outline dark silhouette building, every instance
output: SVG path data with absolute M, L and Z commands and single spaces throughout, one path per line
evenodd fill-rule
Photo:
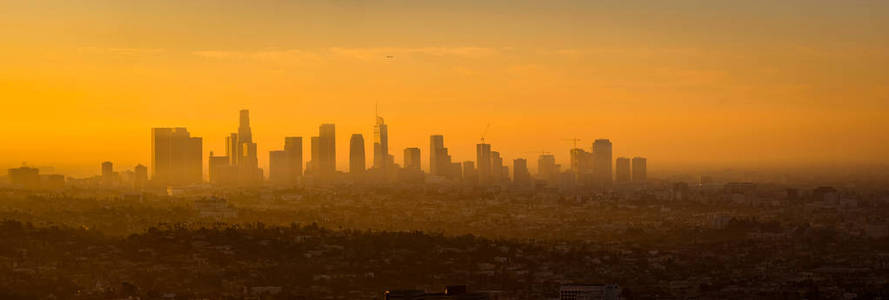
M 151 134 L 151 179 L 153 183 L 164 186 L 175 185 L 188 185 L 202 182 L 202 139 L 198 137 L 191 137 L 186 128 L 153 128 Z
M 404 149 L 404 168 L 412 170 L 421 170 L 421 162 L 420 153 L 421 153 L 419 148 L 413 147 L 415 148 L 408 148 Z
M 631 180 L 635 183 L 642 183 L 646 182 L 647 178 L 647 159 L 642 157 L 634 157 L 632 160 L 632 176 Z
M 353 134 L 350 139 L 350 166 L 349 170 L 350 174 L 357 175 L 364 173 L 366 166 L 366 160 L 364 139 L 361 134 Z
M 601 186 L 606 186 L 612 184 L 612 164 L 613 160 L 612 155 L 612 143 L 607 139 L 596 139 L 593 144 L 593 180 L 596 185 Z

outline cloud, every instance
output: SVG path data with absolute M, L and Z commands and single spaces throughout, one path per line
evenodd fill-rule
M 160 48 L 119 48 L 97 47 L 81 47 L 76 50 L 80 53 L 85 54 L 119 55 L 117 56 L 143 56 L 162 54 L 167 50 Z
M 413 48 L 391 47 L 361 48 L 347 48 L 335 47 L 328 49 L 333 55 L 343 56 L 365 60 L 370 59 L 376 59 L 389 56 L 414 56 L 418 55 L 427 56 L 436 56 L 441 57 L 448 56 L 452 56 L 468 58 L 480 58 L 495 55 L 501 52 L 497 49 L 480 47 L 423 47 Z
M 311 61 L 315 61 L 320 59 L 320 55 L 316 53 L 302 50 L 290 49 L 292 50 L 272 50 L 250 51 L 227 51 L 211 50 L 193 51 L 192 54 L 201 57 L 209 59 L 249 60 L 254 61 L 276 63 L 291 63 Z

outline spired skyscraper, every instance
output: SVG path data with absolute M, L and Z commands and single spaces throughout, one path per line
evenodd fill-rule
M 213 156 L 211 151 L 210 162 L 210 180 L 212 184 L 229 185 L 235 184 L 244 185 L 256 185 L 261 183 L 263 178 L 263 171 L 258 166 L 258 161 L 257 144 L 252 141 L 252 132 L 249 120 L 249 111 L 245 109 L 239 112 L 239 124 L 237 133 L 232 133 L 225 138 L 225 156 Z
M 240 115 L 238 133 L 238 148 L 239 154 L 237 159 L 238 167 L 238 175 L 239 183 L 243 185 L 252 185 L 261 183 L 263 175 L 261 170 L 258 166 L 258 161 L 257 144 L 253 142 L 249 119 L 249 111 L 245 109 L 240 111 Z
M 151 183 L 163 186 L 196 184 L 202 182 L 202 139 L 198 137 L 192 137 L 186 128 L 152 128 L 151 137 Z
M 385 123 L 383 118 L 379 116 L 376 116 L 376 122 L 374 128 L 374 158 L 373 167 L 379 169 L 386 169 L 390 163 L 389 161 L 388 138 L 388 127 Z

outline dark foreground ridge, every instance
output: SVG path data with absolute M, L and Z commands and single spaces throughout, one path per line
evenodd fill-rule
M 718 232 L 701 232 L 700 240 L 652 249 L 639 245 L 492 240 L 469 235 L 453 237 L 415 232 L 332 231 L 315 225 L 267 226 L 262 224 L 191 227 L 183 224 L 152 227 L 147 232 L 116 238 L 83 228 L 41 227 L 17 221 L 3 221 L 0 228 L 0 299 L 54 298 L 99 299 L 137 297 L 144 299 L 172 298 L 176 299 L 260 297 L 264 299 L 381 299 L 386 290 L 413 289 L 433 291 L 452 284 L 468 285 L 473 290 L 494 290 L 513 299 L 544 299 L 557 297 L 560 285 L 571 282 L 611 282 L 620 284 L 625 298 L 681 297 L 694 296 L 709 298 L 761 296 L 796 299 L 832 298 L 853 295 L 866 298 L 887 294 L 886 283 L 878 278 L 887 278 L 887 244 L 811 228 L 801 228 L 785 237 L 786 241 L 767 244 L 746 239 L 728 240 L 714 238 L 749 228 L 765 229 L 769 225 L 750 222 L 733 224 Z

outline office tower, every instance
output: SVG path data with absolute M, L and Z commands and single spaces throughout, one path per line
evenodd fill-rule
M 284 151 L 287 153 L 287 162 L 288 166 L 287 169 L 289 173 L 288 176 L 290 183 L 294 185 L 298 183 L 299 179 L 302 175 L 303 171 L 303 150 L 302 137 L 285 137 Z
M 230 158 L 227 156 L 214 156 L 214 152 L 210 152 L 208 167 L 209 173 L 209 180 L 211 184 L 233 184 L 233 173 L 235 169 L 230 163 Z
M 196 184 L 202 182 L 202 139 L 198 137 L 191 137 L 186 128 L 152 128 L 151 139 L 151 180 L 159 185 L 183 185 Z
M 377 116 L 374 128 L 374 157 L 373 168 L 385 169 L 389 162 L 388 139 L 388 128 L 381 116 Z
M 477 169 L 478 183 L 481 185 L 485 185 L 490 184 L 491 180 L 491 144 L 482 143 L 477 145 L 477 158 L 476 163 Z
M 503 183 L 506 174 L 503 173 L 503 160 L 500 155 L 499 151 L 491 151 L 491 182 L 496 184 Z
M 578 185 L 585 186 L 590 185 L 593 181 L 592 177 L 593 167 L 593 155 L 591 153 L 579 148 L 570 149 L 570 163 L 571 171 L 574 175 L 575 181 Z
M 147 183 L 148 179 L 148 168 L 142 164 L 138 164 L 138 165 L 134 167 L 134 171 L 133 180 L 134 189 L 139 190 L 143 189 Z
M 606 186 L 612 184 L 612 143 L 607 139 L 596 139 L 593 144 L 593 179 L 597 186 Z
M 23 166 L 19 168 L 14 168 L 8 169 L 8 176 L 10 183 L 14 186 L 19 188 L 30 189 L 36 189 L 40 188 L 40 180 L 39 169 L 35 168 L 31 168 Z
M 621 157 L 617 157 L 615 165 L 615 179 L 616 183 L 627 183 L 631 181 L 631 162 L 629 158 Z
M 262 183 L 262 171 L 258 165 L 258 159 L 257 144 L 252 141 L 252 132 L 249 120 L 249 111 L 245 109 L 240 111 L 239 124 L 237 138 L 238 140 L 236 161 L 237 159 L 238 178 L 239 184 L 246 185 L 252 185 Z
M 107 186 L 111 186 L 113 183 L 114 172 L 113 171 L 113 166 L 112 162 L 107 161 L 101 163 L 101 177 L 102 185 Z
M 308 164 L 307 169 L 311 172 L 313 176 L 318 176 L 318 165 L 320 161 L 320 137 L 315 136 L 310 138 L 310 154 L 311 158 Z
M 437 176 L 443 176 L 442 157 L 443 157 L 442 152 L 444 148 L 443 137 L 442 135 L 430 135 L 430 157 L 429 161 L 430 165 L 430 175 Z
M 632 182 L 637 183 L 644 183 L 647 179 L 647 159 L 642 157 L 634 157 L 632 160 Z
M 335 173 L 336 169 L 335 132 L 335 124 L 322 124 L 319 128 L 319 161 L 318 165 L 321 177 L 327 177 L 331 176 Z
M 366 163 L 365 146 L 363 136 L 360 134 L 353 134 L 350 139 L 350 165 L 349 172 L 354 175 L 360 174 L 364 172 L 366 167 Z
M 513 182 L 516 186 L 523 187 L 531 187 L 531 180 L 529 171 L 527 165 L 527 160 L 522 158 L 514 159 L 513 164 Z
M 278 185 L 285 185 L 291 183 L 289 176 L 290 176 L 288 156 L 287 152 L 283 150 L 277 150 L 275 151 L 269 151 L 269 182 Z
M 225 154 L 229 160 L 229 165 L 233 166 L 237 166 L 238 164 L 237 160 L 240 155 L 238 151 L 239 147 L 239 139 L 237 133 L 232 133 L 225 138 Z
M 239 112 L 240 119 L 239 117 L 239 124 L 238 133 L 239 143 L 252 143 L 252 131 L 250 127 L 249 116 L 249 110 L 244 109 Z
M 413 148 L 406 148 L 404 151 L 404 169 L 417 170 L 417 171 L 421 170 L 421 166 L 420 149 L 415 147 Z
M 557 184 L 560 170 L 559 171 L 559 166 L 555 163 L 555 159 L 554 155 L 550 154 L 541 154 L 538 159 L 538 178 L 547 182 L 547 184 Z

